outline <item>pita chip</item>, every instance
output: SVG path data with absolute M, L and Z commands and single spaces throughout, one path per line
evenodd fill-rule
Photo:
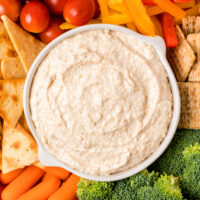
M 12 79 L 8 80 L 0 80 L 0 116 L 9 124 L 13 127 L 15 127 L 20 117 L 23 112 L 23 91 L 25 79 Z
M 19 121 L 19 122 L 24 129 L 28 132 L 31 133 L 31 132 L 27 123 L 24 113 L 23 113 L 20 118 Z
M 193 65 L 195 60 L 195 56 L 194 52 L 188 43 L 184 35 L 179 26 L 176 26 L 176 31 L 179 43 L 177 47 L 175 48 L 169 48 L 167 52 L 167 56 L 169 63 L 170 64 L 175 75 L 177 80 L 181 82 L 186 80 Z
M 1 17 L 5 26 L 9 36 L 13 44 L 18 55 L 26 73 L 28 73 L 29 70 L 32 64 L 36 57 L 45 46 L 45 44 L 40 41 L 30 34 L 24 30 L 18 25 L 6 16 L 4 15 Z
M 7 173 L 13 170 L 25 167 L 37 162 L 38 158 L 37 151 L 38 153 L 37 144 L 31 135 L 26 132 L 21 126 L 20 124 L 17 124 L 17 127 L 15 128 L 10 127 L 7 123 L 4 123 L 3 128 L 2 152 L 2 169 L 3 173 Z
M 2 124 L 0 120 L 0 170 L 2 170 Z
M 179 82 L 178 85 L 180 90 L 181 100 L 181 112 L 180 119 L 179 123 L 178 128 L 185 129 L 200 129 L 200 83 L 183 82 Z
M 24 70 L 23 66 L 20 61 L 19 57 L 9 57 L 4 59 L 3 59 L 1 63 L 1 67 L 2 75 L 4 79 L 15 79 L 26 78 L 26 72 Z
M 37 162 L 33 165 L 42 169 L 45 169 L 45 167 L 41 162 Z

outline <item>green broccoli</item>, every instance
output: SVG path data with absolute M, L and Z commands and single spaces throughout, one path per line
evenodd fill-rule
M 110 200 L 111 194 L 112 196 L 112 191 L 114 186 L 114 182 L 101 182 L 91 181 L 83 179 L 81 179 L 78 184 L 77 197 L 78 195 L 79 200 Z
M 195 145 L 187 147 L 183 152 L 183 156 L 185 160 L 186 164 L 181 177 L 181 185 L 185 195 L 191 198 L 200 199 L 200 143 L 196 143 Z
M 200 157 L 199 153 L 200 135 L 200 131 L 190 130 L 178 130 L 173 140 L 166 151 L 153 165 L 148 168 L 161 173 L 166 173 L 169 175 L 180 176 L 180 185 L 182 189 L 184 195 L 188 198 L 200 199 Z
M 146 186 L 139 189 L 137 197 L 138 197 L 138 200 L 183 200 L 183 198 L 182 193 L 180 188 L 179 179 L 175 177 L 172 175 L 169 176 L 165 174 L 166 175 L 161 175 L 159 179 L 157 180 L 153 186 Z
M 171 143 L 163 155 L 155 162 L 154 163 L 149 169 L 152 170 L 163 173 L 167 173 L 169 175 L 179 176 L 182 174 L 185 167 L 185 161 L 182 154 L 183 150 L 187 147 L 196 143 L 200 143 L 200 131 L 198 130 L 177 130 L 177 131 Z

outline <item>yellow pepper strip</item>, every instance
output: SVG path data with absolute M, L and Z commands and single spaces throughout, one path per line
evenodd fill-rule
M 155 26 L 155 29 L 156 35 L 163 37 L 163 33 L 162 28 L 160 21 L 157 16 L 152 16 L 151 19 Z
M 155 28 L 153 23 L 148 15 L 144 6 L 141 0 L 124 0 L 124 3 L 133 21 L 137 28 L 142 34 L 146 35 L 155 36 Z
M 137 32 L 137 30 L 135 24 L 132 22 L 126 24 L 127 28 L 128 28 L 136 32 Z
M 196 16 L 200 15 L 200 3 L 198 4 L 197 4 L 193 7 L 192 8 L 187 10 L 186 12 L 186 16 Z
M 123 0 L 108 0 L 108 5 L 109 7 L 112 6 L 119 4 L 123 4 Z
M 163 9 L 158 6 L 148 6 L 147 5 L 146 10 L 149 16 L 152 16 L 160 14 L 166 11 L 163 10 Z
M 119 12 L 109 8 L 109 13 L 110 15 L 119 14 Z
M 75 26 L 68 23 L 69 22 L 66 22 L 62 23 L 59 27 L 63 30 L 68 30 L 73 29 L 78 27 L 80 26 Z M 101 20 L 99 19 L 95 19 L 91 20 L 88 24 L 96 24 L 101 23 Z
M 190 0 L 189 2 L 179 3 L 176 4 L 177 6 L 183 9 L 191 8 L 195 6 L 195 0 Z M 187 14 L 187 11 L 186 12 Z
M 132 21 L 132 19 L 129 15 L 125 14 L 114 14 L 106 17 L 102 17 L 102 22 L 105 23 L 109 24 L 113 24 L 117 25 L 126 24 Z
M 183 10 L 175 4 L 173 3 L 169 0 L 154 0 L 152 1 L 166 12 L 170 14 L 178 19 L 182 19 L 184 18 L 186 14 L 184 10 Z
M 109 16 L 109 15 L 108 0 L 98 0 L 99 6 L 100 6 L 101 16 L 104 17 Z
M 114 5 L 109 5 L 109 6 L 111 9 L 121 13 L 127 13 L 128 12 L 124 4 L 118 4 Z

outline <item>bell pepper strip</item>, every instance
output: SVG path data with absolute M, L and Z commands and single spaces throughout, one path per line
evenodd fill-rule
M 114 5 L 123 4 L 123 0 L 108 0 L 108 5 L 109 7 Z
M 163 13 L 161 17 L 162 28 L 165 42 L 167 47 L 176 47 L 178 45 L 178 41 L 176 33 L 174 26 L 174 19 L 172 15 L 171 17 L 171 15 L 167 13 Z
M 150 16 L 158 15 L 166 11 L 163 10 L 163 9 L 158 6 L 147 6 L 146 9 L 147 14 Z
M 186 12 L 186 16 L 196 16 L 200 15 L 200 3 L 197 4 L 193 7 L 192 8 L 187 10 Z
M 153 0 L 155 4 L 156 4 L 166 12 L 179 19 L 180 19 L 184 18 L 186 14 L 184 10 L 183 10 L 175 4 L 173 3 L 169 0 Z
M 195 6 L 195 0 L 189 0 L 191 1 L 181 3 L 177 3 L 176 5 L 181 8 L 184 9 L 191 8 Z M 186 12 L 187 14 L 187 11 Z
M 127 28 L 128 28 L 136 32 L 137 32 L 137 30 L 135 24 L 132 22 L 126 24 Z
M 124 0 L 124 3 L 133 21 L 137 28 L 142 34 L 146 35 L 155 36 L 155 28 L 153 23 L 148 15 L 144 6 L 141 0 Z
M 173 0 L 174 3 L 180 3 L 189 2 L 191 0 Z
M 71 23 L 66 22 L 62 23 L 59 27 L 63 30 L 68 30 L 73 29 L 78 27 L 80 26 L 76 26 L 69 24 Z M 90 23 L 87 24 L 96 24 L 101 23 L 101 20 L 99 19 L 94 19 L 88 22 Z
M 106 0 L 98 0 L 98 2 L 99 4 L 102 17 L 110 16 L 109 15 L 108 1 Z
M 157 16 L 152 16 L 151 19 L 155 26 L 155 29 L 156 35 L 163 37 L 162 25 L 161 25 L 160 21 Z
M 109 24 L 113 24 L 117 25 L 126 24 L 132 21 L 132 19 L 129 15 L 125 14 L 114 14 L 106 17 L 102 17 L 102 22 L 105 23 Z
M 128 13 L 128 12 L 124 4 L 118 4 L 114 5 L 110 5 L 109 8 L 111 8 L 111 9 L 116 11 L 120 13 Z
M 156 4 L 152 1 L 154 0 L 142 0 L 143 4 L 146 5 L 154 5 Z

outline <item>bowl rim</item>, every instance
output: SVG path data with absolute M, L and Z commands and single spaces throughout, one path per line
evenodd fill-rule
M 79 176 L 90 180 L 101 181 L 115 181 L 127 178 L 143 170 L 149 166 L 157 159 L 161 156 L 166 149 L 170 143 L 176 131 L 178 124 L 180 116 L 180 95 L 178 85 L 175 78 L 171 68 L 168 63 L 166 56 L 166 47 L 164 41 L 161 37 L 155 36 L 157 37 L 146 36 L 142 35 L 122 26 L 106 24 L 94 24 L 90 25 L 87 25 L 73 29 L 63 34 L 54 40 L 50 43 L 42 50 L 33 63 L 30 69 L 25 82 L 23 97 L 23 104 L 25 117 L 27 121 L 29 127 L 38 145 L 38 149 L 39 161 L 46 166 L 54 166 L 61 167 Z M 120 31 L 126 34 L 131 35 L 139 39 L 140 39 L 154 47 L 163 65 L 168 76 L 169 83 L 171 88 L 173 99 L 173 113 L 166 137 L 165 137 L 156 151 L 139 164 L 129 169 L 106 176 L 96 176 L 81 172 L 76 169 L 74 169 L 63 163 L 59 160 L 46 149 L 42 143 L 37 135 L 34 124 L 32 120 L 31 115 L 29 100 L 32 83 L 35 74 L 41 62 L 46 56 L 49 52 L 52 49 L 59 43 L 68 38 L 79 33 L 88 31 L 93 30 L 99 30 L 103 30 Z

